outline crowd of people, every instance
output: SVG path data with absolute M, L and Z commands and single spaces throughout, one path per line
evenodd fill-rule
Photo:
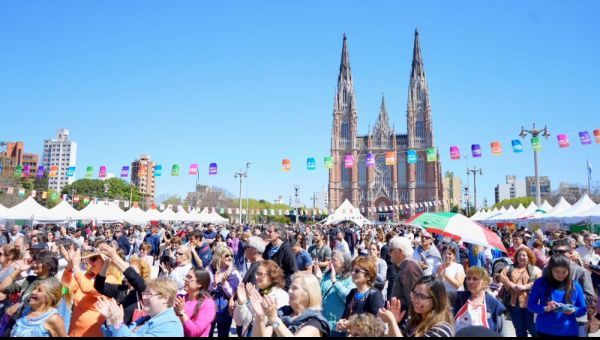
M 99 336 L 245 337 L 298 336 L 323 337 L 367 336 L 449 337 L 463 335 L 506 336 L 508 322 L 512 322 L 516 336 L 586 336 L 598 330 L 597 295 L 600 284 L 600 241 L 596 235 L 585 232 L 492 228 L 503 240 L 508 253 L 478 245 L 467 244 L 443 235 L 433 235 L 422 229 L 405 225 L 385 225 L 358 227 L 349 223 L 334 226 L 312 225 L 223 225 L 151 224 L 144 226 L 118 224 L 69 228 L 54 225 L 10 226 L 0 225 L 0 335 L 16 337 Z

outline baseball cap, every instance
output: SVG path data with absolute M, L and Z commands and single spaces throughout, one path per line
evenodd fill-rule
M 595 241 L 593 244 L 593 248 L 600 248 L 600 241 Z

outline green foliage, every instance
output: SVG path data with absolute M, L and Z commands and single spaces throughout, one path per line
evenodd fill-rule
M 534 198 L 530 197 L 520 197 L 516 198 L 504 200 L 494 205 L 492 208 L 498 208 L 503 207 L 507 208 L 510 206 L 514 206 L 512 207 L 516 208 L 520 205 L 518 204 L 523 204 L 524 208 L 531 204 L 534 200 Z
M 180 196 L 176 195 L 172 195 L 162 202 L 162 204 L 169 205 L 177 206 L 183 204 L 183 202 Z
M 140 201 L 142 197 L 137 188 L 133 187 L 127 182 L 118 178 L 112 178 L 104 181 L 99 179 L 81 179 L 76 181 L 70 185 L 65 186 L 62 190 L 62 194 L 86 196 L 99 198 L 103 198 L 125 200 L 129 200 L 131 193 L 133 201 Z

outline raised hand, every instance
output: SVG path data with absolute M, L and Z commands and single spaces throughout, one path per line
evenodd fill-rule
M 397 323 L 397 319 L 395 317 L 393 312 L 389 310 L 384 308 L 380 308 L 378 314 L 379 318 L 386 323 L 390 324 Z
M 178 315 L 183 313 L 185 304 L 185 299 L 184 301 L 183 297 L 177 296 L 174 301 L 173 307 L 175 311 Z
M 274 298 L 270 296 L 267 296 L 263 297 L 263 309 L 267 318 L 267 319 L 272 320 L 276 318 L 277 318 L 277 313 L 278 307 L 277 309 L 277 304 Z
M 105 257 L 112 259 L 110 260 L 117 258 L 118 256 L 117 249 L 107 244 L 100 244 L 99 249 L 101 253 L 105 255 Z
M 404 317 L 406 313 L 406 311 L 402 311 L 401 308 L 401 303 L 399 299 L 393 296 L 390 302 L 389 300 L 386 304 L 387 310 L 394 314 L 393 315 L 398 322 L 402 320 Z
M 11 266 L 16 272 L 23 272 L 28 271 L 31 267 L 30 263 L 29 265 L 25 260 L 19 260 L 12 263 Z
M 237 288 L 237 293 L 238 303 L 244 305 L 247 301 L 246 289 L 244 285 L 245 284 L 239 284 Z
M 330 272 L 330 276 L 333 283 L 334 282 L 336 281 L 336 273 L 335 268 L 333 264 L 333 261 L 331 261 L 329 265 Z
M 344 319 L 340 319 L 336 324 L 336 330 L 340 332 L 346 332 L 348 327 L 348 320 Z
M 261 321 L 265 320 L 265 313 L 262 306 L 262 301 L 263 299 L 253 285 L 247 284 L 246 286 L 248 290 L 248 297 L 251 304 L 252 308 L 250 309 L 253 315 L 256 319 Z

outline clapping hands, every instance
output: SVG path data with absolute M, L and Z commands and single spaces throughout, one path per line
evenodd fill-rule
M 123 323 L 124 315 L 123 307 L 117 304 L 117 303 L 114 299 L 110 299 L 104 296 L 100 296 L 97 301 L 95 305 L 99 312 L 104 316 L 106 320 L 108 325 L 116 326 Z

